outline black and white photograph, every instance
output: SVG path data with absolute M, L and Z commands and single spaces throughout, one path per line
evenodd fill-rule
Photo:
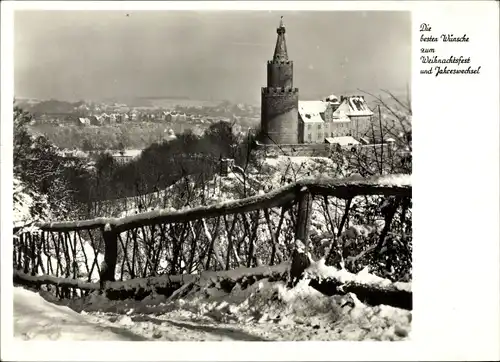
M 413 147 L 413 75 L 421 66 L 414 52 L 442 64 L 417 75 L 436 82 L 480 75 L 482 61 L 473 59 L 466 74 L 453 74 L 429 44 L 431 25 L 422 28 L 413 19 L 411 10 L 287 10 L 203 8 L 182 9 L 115 8 L 98 9 L 15 9 L 12 21 L 13 83 L 12 114 L 12 209 L 9 223 L 2 221 L 2 228 L 12 229 L 11 249 L 1 264 L 12 270 L 12 329 L 15 342 L 51 341 L 258 342 L 338 341 L 413 342 Z M 442 188 L 447 181 L 435 178 Z M 436 273 L 441 266 L 429 265 Z
M 410 338 L 412 295 L 411 105 L 410 80 L 411 20 L 409 12 L 196 12 L 84 12 L 20 11 L 15 13 L 14 186 L 14 334 L 22 339 L 205 341 L 356 340 L 396 341 Z

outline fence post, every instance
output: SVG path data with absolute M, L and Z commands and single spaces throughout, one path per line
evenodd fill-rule
M 384 226 L 380 234 L 379 239 L 374 251 L 378 253 L 381 249 L 384 243 L 386 237 L 390 229 L 392 222 L 397 210 L 400 205 L 402 201 L 402 197 L 398 196 L 389 196 L 385 201 L 383 206 L 381 206 L 381 213 L 383 214 L 385 222 Z
M 107 281 L 115 281 L 115 272 L 117 261 L 117 244 L 118 234 L 110 224 L 106 224 L 102 230 L 104 243 L 105 243 L 104 261 L 101 268 L 100 281 L 100 286 L 101 290 L 103 290 Z
M 296 228 L 295 233 L 295 238 L 300 240 L 307 246 L 308 244 L 310 228 L 312 209 L 312 204 L 313 198 L 311 194 L 308 189 L 305 187 L 300 190 L 299 197 L 298 211 Z
M 300 240 L 306 248 L 302 251 L 299 243 L 294 243 L 291 255 L 291 263 L 289 271 L 288 287 L 293 288 L 302 277 L 304 272 L 310 265 L 310 258 L 304 253 L 308 251 L 310 225 L 311 223 L 312 205 L 313 197 L 307 188 L 303 187 L 299 192 L 298 213 L 295 234 L 295 240 Z

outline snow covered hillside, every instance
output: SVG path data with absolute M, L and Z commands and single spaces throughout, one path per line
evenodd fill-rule
M 49 209 L 46 197 L 37 193 L 30 189 L 18 178 L 14 176 L 13 181 L 13 216 L 14 226 L 18 226 L 34 222 L 46 220 L 49 216 L 48 209 Z
M 243 198 L 246 191 L 246 197 L 266 192 L 305 177 L 318 176 L 336 176 L 341 171 L 343 166 L 335 164 L 331 159 L 323 157 L 290 157 L 280 156 L 276 158 L 265 158 L 259 167 L 251 166 L 242 173 L 243 169 L 237 166 L 230 170 L 227 176 L 215 175 L 213 179 L 204 181 L 202 185 L 195 185 L 197 179 L 194 175 L 180 180 L 167 188 L 154 193 L 133 197 L 102 202 L 103 210 L 106 214 L 97 216 L 109 216 L 122 217 L 160 208 L 172 208 L 172 210 L 179 208 L 179 201 L 185 206 L 182 200 L 178 200 L 181 193 L 189 194 L 189 206 L 192 207 L 204 204 L 208 205 L 230 200 Z

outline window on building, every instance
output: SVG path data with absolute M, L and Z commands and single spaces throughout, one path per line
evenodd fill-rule
M 331 132 L 331 137 L 334 137 L 334 132 Z
M 310 133 L 308 133 L 308 141 L 310 141 L 311 143 L 312 139 L 312 134 Z
M 307 129 L 310 130 L 311 130 L 312 126 L 313 125 L 309 124 L 308 125 Z
M 318 140 L 321 140 L 323 138 L 323 134 L 324 133 L 320 132 L 318 134 Z
M 321 130 L 321 124 L 318 124 L 317 127 L 318 130 Z

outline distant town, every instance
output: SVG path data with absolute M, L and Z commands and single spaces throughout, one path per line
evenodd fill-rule
M 260 108 L 242 103 L 235 104 L 225 101 L 218 103 L 207 101 L 212 105 L 192 105 L 201 102 L 185 100 L 180 104 L 176 104 L 175 100 L 171 100 L 172 105 L 168 107 L 156 106 L 130 106 L 126 104 L 114 102 L 110 103 L 86 101 L 70 102 L 55 100 L 16 99 L 16 104 L 33 114 L 35 123 L 50 123 L 60 125 L 101 126 L 132 122 L 183 123 L 194 128 L 199 127 L 203 128 L 208 125 L 221 120 L 237 122 L 258 122 L 260 115 Z
M 200 137 L 212 124 L 222 121 L 230 123 L 234 133 L 241 134 L 258 127 L 260 118 L 260 107 L 242 103 L 234 104 L 228 101 L 200 101 L 196 100 L 159 97 L 151 100 L 137 99 L 126 103 L 111 101 L 83 101 L 71 102 L 52 99 L 46 100 L 16 98 L 15 104 L 34 116 L 29 126 L 32 133 L 45 135 L 59 146 L 63 155 L 85 157 L 92 153 L 98 153 L 102 151 L 110 151 L 117 160 L 122 161 L 130 160 L 140 155 L 141 151 L 152 143 L 168 141 L 187 130 Z M 115 138 L 109 141 L 105 141 L 107 134 L 115 134 Z M 95 139 L 101 142 L 92 142 L 92 134 L 96 135 Z M 71 135 L 77 135 L 83 135 L 83 139 Z M 125 139 L 117 140 L 116 137 Z M 123 138 L 122 134 L 128 134 Z

